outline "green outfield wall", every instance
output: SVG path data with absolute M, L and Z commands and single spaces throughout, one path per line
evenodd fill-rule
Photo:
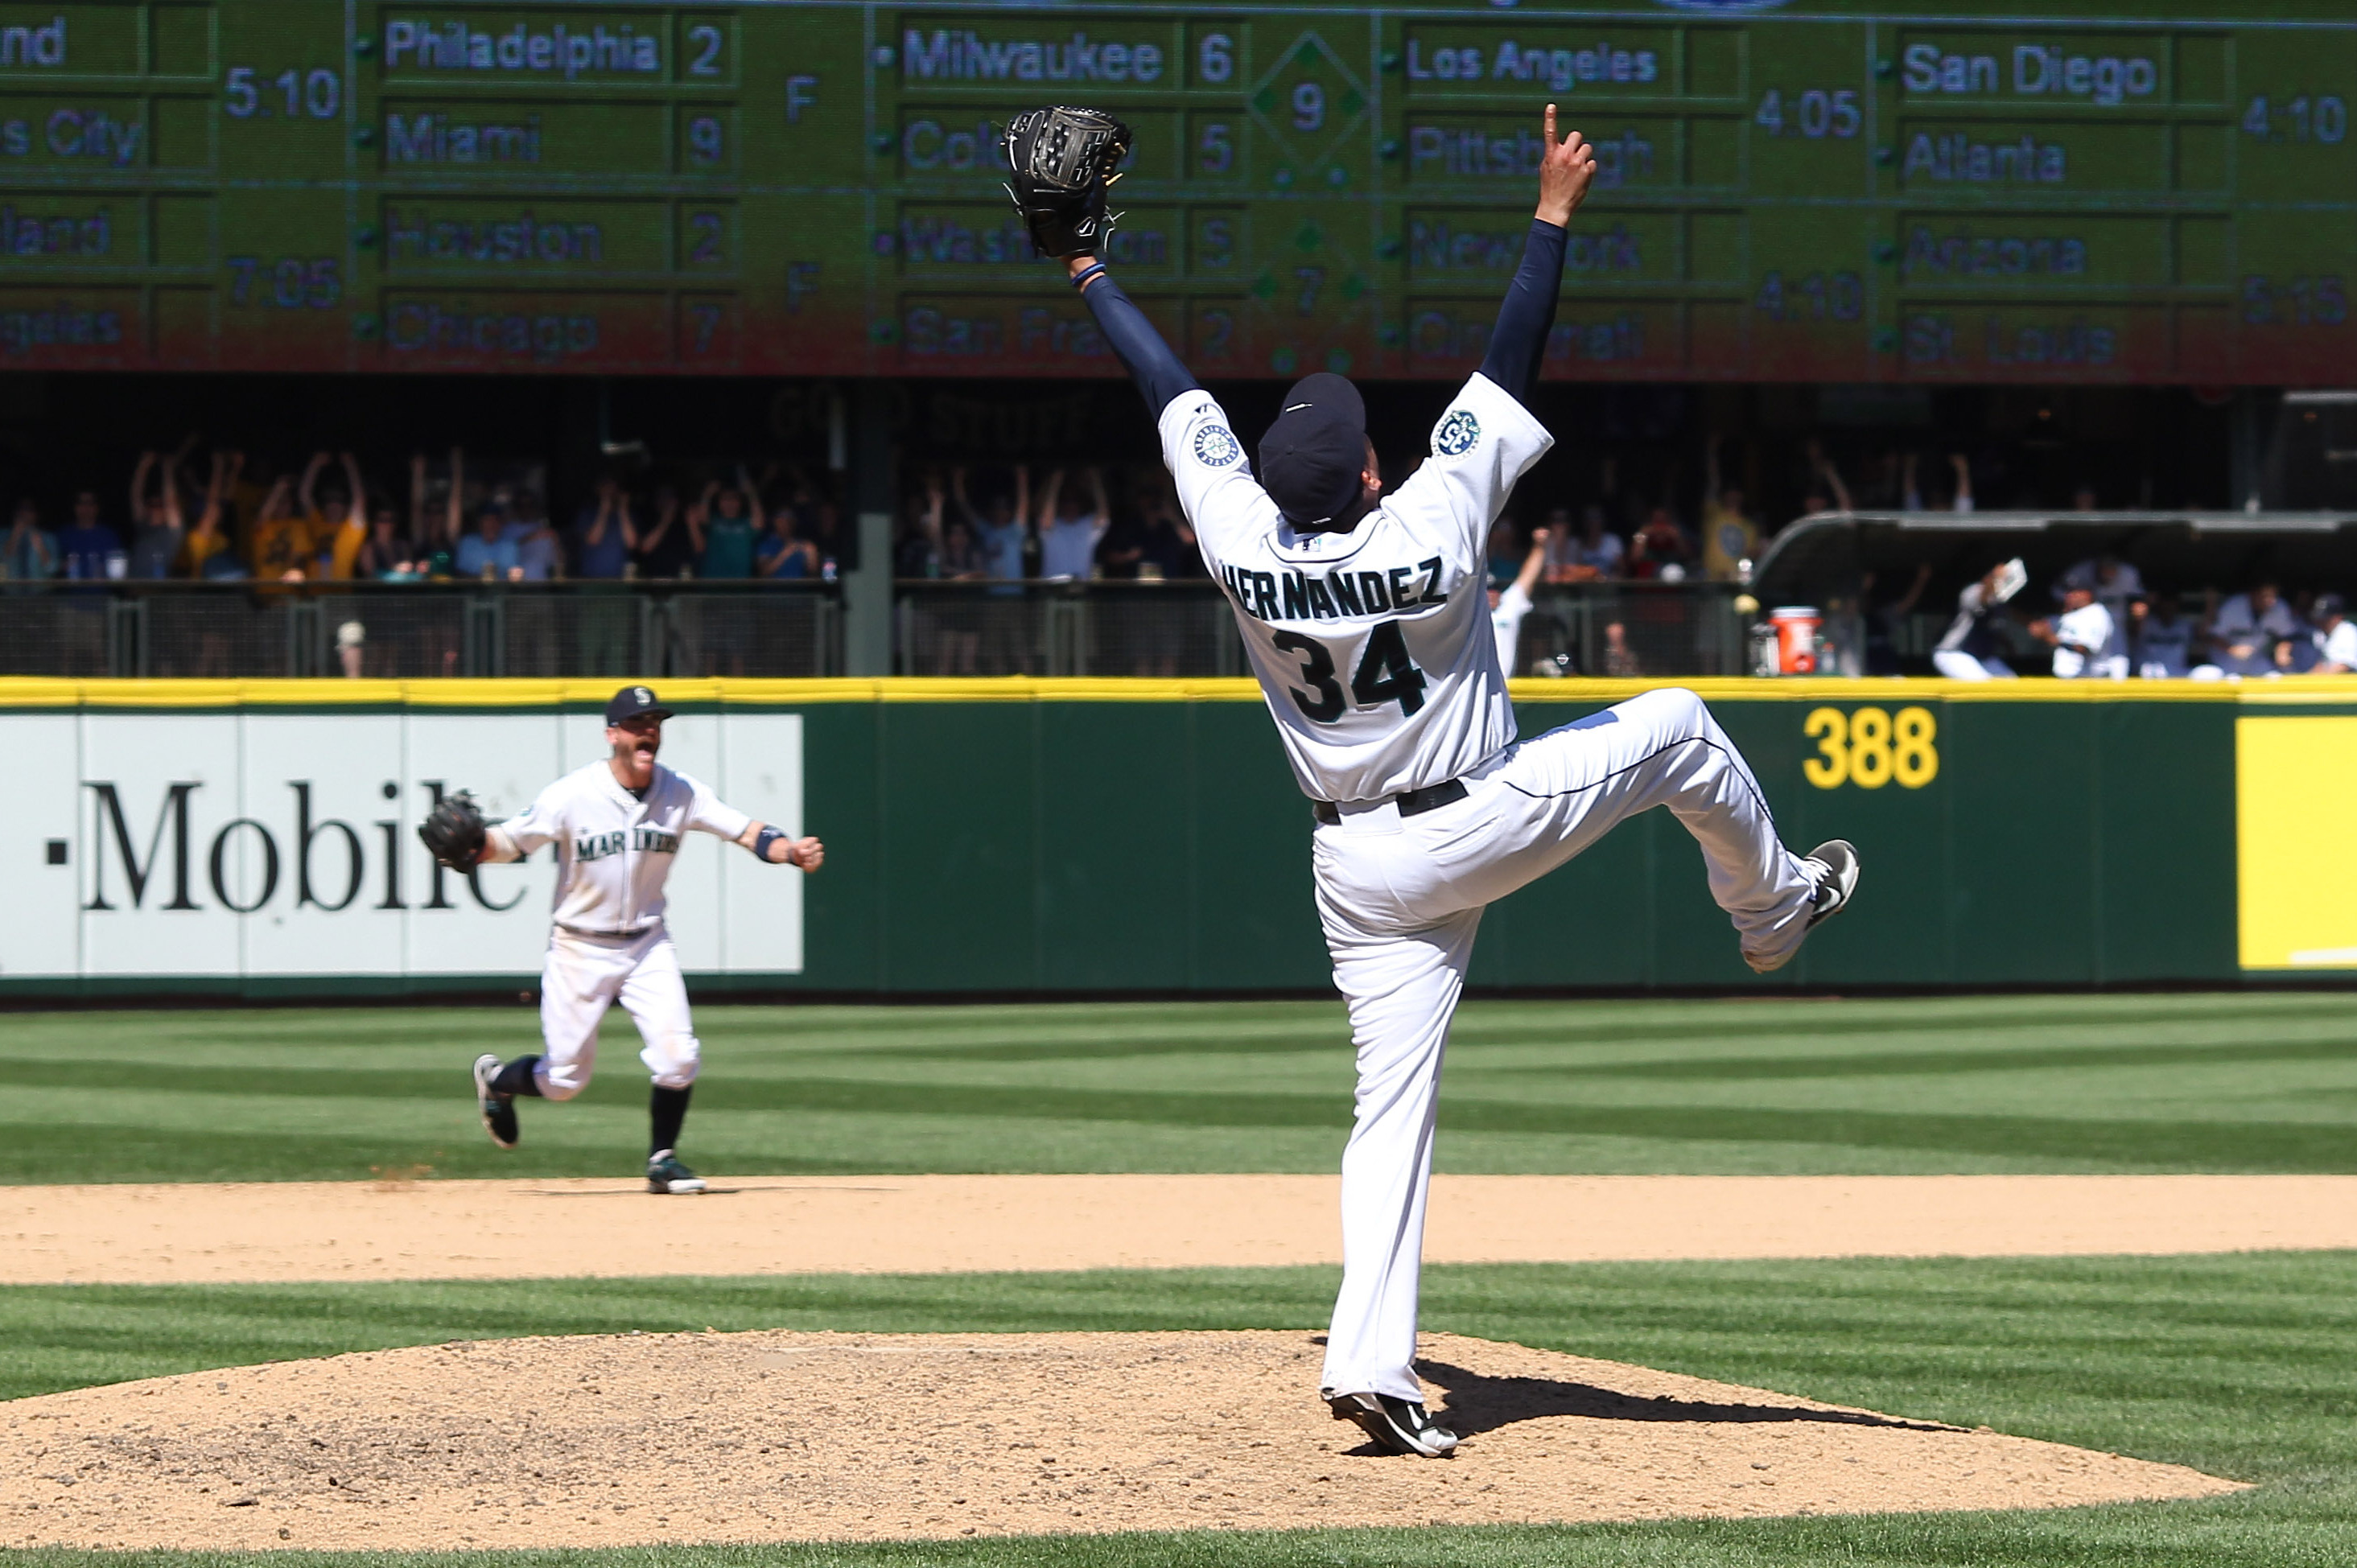
M 1867 865 L 1859 905 L 1779 976 L 1752 976 L 1706 891 L 1698 851 L 1669 815 L 1652 811 L 1488 914 L 1472 977 L 1482 988 L 1619 989 L 2068 986 L 2221 981 L 2357 969 L 2357 924 L 2341 933 L 2339 875 L 2356 865 L 2337 798 L 2349 774 L 2283 789 L 2357 742 L 2357 682 L 2270 684 L 1732 681 L 1695 683 L 1758 771 L 1789 843 L 1852 838 Z M 1324 991 L 1329 976 L 1309 899 L 1310 818 L 1249 682 L 670 682 L 662 695 L 678 707 L 665 758 L 715 778 L 748 810 L 823 836 L 827 866 L 806 881 L 700 843 L 683 853 L 674 926 L 701 989 L 883 995 Z M 472 887 L 435 878 L 408 831 L 434 788 L 474 787 L 495 810 L 516 811 L 544 781 L 597 755 L 604 687 L 560 682 L 0 682 L 0 736 L 39 719 L 49 759 L 4 849 L 12 886 L 48 890 L 0 929 L 0 987 L 22 992 L 217 991 L 258 994 L 507 988 L 530 976 L 545 924 L 550 865 L 495 868 Z M 1518 682 L 1514 694 L 1526 737 L 1627 698 L 1644 682 Z M 2274 747 L 2267 823 L 2238 821 L 2238 736 L 2256 722 Z M 2254 899 L 2272 918 L 2255 953 L 2242 918 Z M 163 907 L 182 862 L 186 908 Z

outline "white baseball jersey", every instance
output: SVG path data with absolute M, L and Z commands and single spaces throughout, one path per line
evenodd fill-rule
M 1534 607 L 1534 601 L 1518 582 L 1501 590 L 1499 603 L 1490 613 L 1501 672 L 1511 678 L 1514 673 L 1514 666 L 1523 624 Z
M 1456 779 L 1493 756 L 1514 737 L 1514 725 L 1485 600 L 1486 539 L 1514 483 L 1554 443 L 1545 429 L 1507 392 L 1477 372 L 1435 425 L 1429 460 L 1348 533 L 1297 533 L 1251 473 L 1244 449 L 1215 399 L 1198 388 L 1172 401 L 1158 420 L 1164 454 L 1208 568 L 1229 591 L 1251 661 L 1302 790 L 1316 800 L 1369 801 Z
M 661 926 L 665 908 L 664 888 L 683 833 L 691 829 L 734 841 L 750 825 L 751 818 L 722 802 L 705 785 L 657 763 L 642 800 L 623 788 L 602 759 L 549 784 L 522 813 L 499 825 L 526 855 L 553 842 L 558 846 L 559 874 L 554 898 L 554 923 L 568 931 L 602 936 L 635 936 Z
M 2057 618 L 2054 628 L 2059 640 L 2052 656 L 2051 673 L 2060 678 L 2075 678 L 2088 672 L 2091 662 L 2101 656 L 2113 636 L 2112 617 L 2099 601 L 2065 613 Z

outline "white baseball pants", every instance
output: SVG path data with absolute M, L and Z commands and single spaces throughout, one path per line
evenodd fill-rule
M 1983 660 L 1960 650 L 1934 650 L 1932 656 L 1937 673 L 1949 679 L 1976 681 L 2018 678 L 2009 665 L 1992 656 Z
M 676 951 L 665 928 L 660 927 L 635 937 L 601 937 L 554 929 L 544 962 L 541 1003 L 544 1047 L 534 1075 L 543 1096 L 553 1101 L 569 1100 L 587 1087 L 594 1069 L 600 1021 L 609 1006 L 618 1002 L 637 1025 L 644 1043 L 640 1056 L 658 1087 L 685 1089 L 694 1081 L 700 1066 L 700 1044 L 695 1036 Z
M 1771 961 L 1788 958 L 1805 936 L 1814 883 L 1781 843 L 1755 778 L 1698 697 L 1687 691 L 1659 690 L 1511 747 L 1468 779 L 1467 799 L 1405 819 L 1393 806 L 1343 807 L 1340 823 L 1317 829 L 1313 859 L 1319 915 L 1352 1024 L 1358 1073 L 1354 1122 L 1341 1165 L 1345 1273 L 1331 1324 L 1321 1384 L 1332 1393 L 1374 1391 L 1419 1402 L 1424 1394 L 1414 1369 L 1422 1242 L 1439 1079 L 1448 1036 L 1483 908 L 1564 864 L 1627 818 L 1665 805 L 1700 843 L 1714 898 L 1729 915 L 1746 956 Z

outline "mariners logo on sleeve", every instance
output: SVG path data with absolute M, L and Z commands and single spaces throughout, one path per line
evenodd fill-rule
M 1437 455 L 1447 456 L 1460 456 L 1471 450 L 1480 440 L 1480 426 L 1475 414 L 1469 410 L 1458 409 L 1450 412 L 1435 430 L 1432 445 Z
M 1208 423 L 1195 434 L 1193 447 L 1197 460 L 1207 467 L 1222 467 L 1232 465 L 1242 457 L 1243 449 L 1225 425 Z

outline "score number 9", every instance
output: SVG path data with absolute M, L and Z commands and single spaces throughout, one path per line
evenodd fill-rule
M 1849 783 L 1863 789 L 1878 789 L 1895 779 L 1904 789 L 1922 789 L 1939 774 L 1935 717 L 1922 706 L 1909 706 L 1893 714 L 1879 707 L 1865 706 L 1848 712 L 1826 706 L 1813 710 L 1804 719 L 1803 734 L 1818 742 L 1818 755 L 1803 761 L 1803 771 L 1808 782 L 1824 790 Z
M 698 115 L 690 119 L 687 125 L 687 140 L 691 163 L 701 166 L 715 166 L 723 162 L 726 155 L 726 131 L 722 121 L 714 115 Z

